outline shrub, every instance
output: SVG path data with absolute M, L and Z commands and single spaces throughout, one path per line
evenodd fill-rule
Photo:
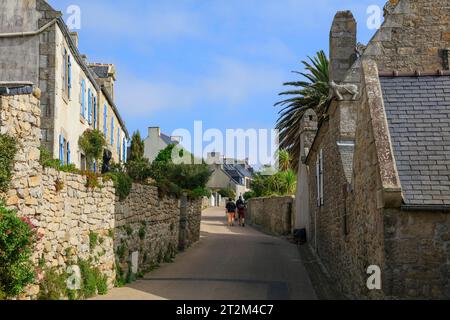
M 107 276 L 105 275 L 101 275 L 100 272 L 97 276 L 97 293 L 100 295 L 105 295 L 108 293 Z
M 145 239 L 146 233 L 145 226 L 141 226 L 138 233 L 140 239 L 143 240 Z
M 31 259 L 33 245 L 37 239 L 35 228 L 29 220 L 25 218 L 19 218 L 15 211 L 8 210 L 0 202 L 0 291 L 7 297 L 14 297 L 22 293 L 26 286 L 34 282 L 35 276 L 34 268 Z
M 68 294 L 66 280 L 67 282 L 67 277 L 65 273 L 60 273 L 54 268 L 46 268 L 44 271 L 44 277 L 41 281 L 39 285 L 40 289 L 38 297 L 39 300 L 59 300 L 66 297 Z
M 90 260 L 85 260 L 79 259 L 78 264 L 81 274 L 81 287 L 80 296 L 84 299 L 92 297 L 97 294 L 107 294 L 107 277 L 102 274 L 99 269 L 92 266 Z
M 106 142 L 103 134 L 99 130 L 95 130 L 87 129 L 80 137 L 78 143 L 79 146 L 84 153 L 89 163 L 95 160 L 99 160 L 103 155 L 103 151 L 106 146 Z
M 126 162 L 126 169 L 128 174 L 132 179 L 133 181 L 138 182 L 143 182 L 148 178 L 151 176 L 151 167 L 149 162 L 148 159 L 143 158 L 143 159 L 134 160 Z
M 85 171 L 85 172 L 81 173 L 86 176 L 86 187 L 92 189 L 100 187 L 100 184 L 98 180 L 99 176 L 99 175 L 93 172 L 89 171 Z
M 250 192 L 246 192 L 243 196 L 246 201 L 250 200 L 251 199 L 256 197 L 256 195 L 254 191 L 248 191 Z
M 106 180 L 110 179 L 113 181 L 116 192 L 116 194 L 119 198 L 120 202 L 126 199 L 129 195 L 131 191 L 132 187 L 132 183 L 133 181 L 130 176 L 129 177 L 126 173 L 120 172 L 111 172 L 104 175 L 104 180 L 106 177 Z
M 17 152 L 17 143 L 15 139 L 7 135 L 0 134 L 0 192 L 7 192 L 12 178 L 12 172 L 14 164 L 14 159 Z
M 235 199 L 236 197 L 236 192 L 231 189 L 222 189 L 218 192 L 222 197 L 227 198 Z
M 98 234 L 94 232 L 90 231 L 89 236 L 89 246 L 91 251 L 95 249 L 98 243 Z
M 143 159 L 144 157 L 145 147 L 144 142 L 141 138 L 140 133 L 139 131 L 135 131 L 132 136 L 131 143 L 130 161 L 134 161 Z

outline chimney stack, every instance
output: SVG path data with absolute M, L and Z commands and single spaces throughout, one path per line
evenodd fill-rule
M 347 72 L 357 59 L 356 51 L 355 51 L 357 43 L 356 35 L 357 29 L 356 30 L 357 24 L 351 11 L 339 11 L 335 15 L 331 29 L 330 34 L 330 79 L 338 83 L 344 81 Z
M 70 32 L 70 36 L 76 48 L 78 48 L 79 41 L 79 37 L 78 32 Z

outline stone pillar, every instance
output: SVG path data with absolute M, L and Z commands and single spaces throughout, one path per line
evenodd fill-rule
M 357 59 L 356 50 L 356 31 L 357 24 L 351 11 L 339 11 L 335 16 L 331 29 L 330 34 L 330 79 L 338 83 L 344 81 L 346 73 Z

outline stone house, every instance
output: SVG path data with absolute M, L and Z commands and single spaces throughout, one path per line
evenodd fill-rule
M 144 140 L 144 156 L 152 162 L 154 161 L 160 152 L 170 145 L 179 145 L 181 142 L 181 137 L 175 137 L 167 135 L 161 132 L 160 127 L 148 127 L 148 136 Z
M 247 192 L 251 190 L 251 183 L 253 175 L 253 170 L 246 161 L 240 161 L 233 159 L 222 158 L 221 154 L 217 152 L 213 152 L 208 154 L 206 163 L 207 162 L 211 167 L 212 174 L 208 182 L 207 187 L 213 191 L 212 205 L 219 206 L 221 202 L 221 198 L 218 193 L 220 190 L 229 189 L 235 192 L 237 197 L 242 196 Z
M 0 2 L 0 81 L 2 85 L 12 87 L 22 84 L 33 84 L 41 88 L 41 145 L 49 150 L 53 157 L 60 160 L 62 164 L 74 163 L 78 168 L 86 169 L 86 158 L 78 146 L 78 138 L 88 129 L 100 129 L 105 133 L 114 131 L 114 139 L 107 139 L 114 161 L 119 162 L 127 158 L 122 155 L 127 152 L 124 145 L 128 139 L 128 133 L 125 124 L 121 118 L 108 87 L 86 60 L 78 51 L 78 36 L 76 32 L 70 32 L 62 17 L 62 13 L 55 10 L 44 0 L 8 0 Z M 110 127 L 101 126 L 105 113 Z
M 333 89 L 333 98 L 323 115 L 319 115 L 316 132 L 311 142 L 311 130 L 306 130 L 302 138 L 303 154 L 301 172 L 306 178 L 308 188 L 301 188 L 297 198 L 308 205 L 299 205 L 298 224 L 306 227 L 308 240 L 332 278 L 341 291 L 351 298 L 427 298 L 441 299 L 450 298 L 450 102 L 450 75 L 447 50 L 450 39 L 450 1 L 401 0 L 389 2 L 385 8 L 385 20 L 364 51 L 356 54 L 356 23 L 350 11 L 336 13 L 330 33 L 330 78 L 339 85 Z M 369 290 L 367 284 L 369 266 L 378 266 L 381 270 L 381 290 Z

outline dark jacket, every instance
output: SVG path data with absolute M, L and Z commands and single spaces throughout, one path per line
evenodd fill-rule
M 235 212 L 236 210 L 236 204 L 233 202 L 231 201 L 227 203 L 226 206 L 227 212 Z

